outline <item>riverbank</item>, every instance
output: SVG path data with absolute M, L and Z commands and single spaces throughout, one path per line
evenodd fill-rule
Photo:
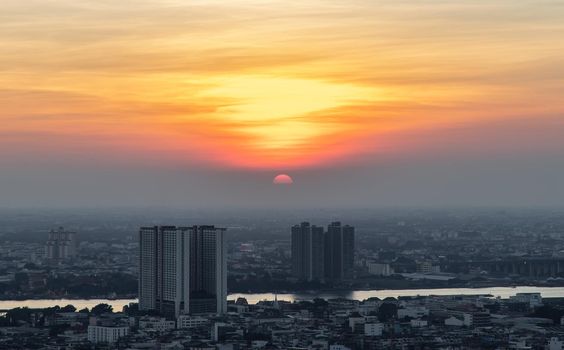
M 430 296 L 467 295 L 482 295 L 506 299 L 519 293 L 541 293 L 543 298 L 564 298 L 564 287 L 515 286 L 515 287 L 458 288 L 424 289 L 382 290 L 358 290 L 339 293 L 335 292 L 327 293 L 320 292 L 292 293 L 234 293 L 227 296 L 230 301 L 239 298 L 245 298 L 249 303 L 254 304 L 264 300 L 275 300 L 292 302 L 302 300 L 312 300 L 316 298 L 330 299 L 337 298 L 344 298 L 356 300 L 363 300 L 376 297 L 382 299 L 390 297 Z M 137 301 L 136 299 L 118 299 L 114 300 L 108 299 L 30 299 L 26 300 L 0 300 L 0 310 L 7 310 L 19 307 L 40 308 L 52 307 L 57 305 L 62 307 L 70 304 L 78 309 L 89 308 L 102 303 L 110 304 L 115 311 L 120 311 L 124 306 Z
M 466 281 L 453 280 L 434 283 L 422 280 L 416 281 L 399 280 L 404 283 L 398 284 L 393 282 L 398 280 L 394 279 L 381 279 L 381 283 L 362 286 L 355 284 L 352 286 L 340 286 L 328 288 L 313 286 L 311 288 L 291 289 L 263 289 L 263 288 L 248 290 L 229 290 L 230 295 L 337 295 L 341 296 L 348 295 L 358 292 L 398 291 L 435 290 L 447 290 L 501 288 L 520 288 L 524 287 L 539 288 L 564 288 L 564 279 L 559 279 L 540 281 L 518 281 L 506 279 L 494 279 Z M 61 295 L 46 294 L 40 295 L 35 294 L 31 295 L 20 294 L 18 295 L 0 295 L 0 301 L 53 300 L 66 300 L 70 301 L 77 300 L 133 300 L 137 298 L 137 293 L 118 294 L 113 293 L 110 295 L 71 295 L 67 294 Z

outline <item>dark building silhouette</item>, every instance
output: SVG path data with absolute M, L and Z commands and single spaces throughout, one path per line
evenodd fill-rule
M 332 222 L 328 227 L 325 236 L 325 279 L 330 280 L 340 280 L 353 277 L 352 276 L 354 265 L 354 227 L 346 225 L 342 226 L 340 222 Z
M 294 277 L 304 281 L 323 280 L 331 280 L 336 281 L 352 277 L 354 265 L 354 227 L 346 225 L 342 226 L 340 222 L 334 222 L 328 226 L 327 232 L 322 228 L 305 222 L 292 227 L 292 270 Z
M 297 225 L 293 226 L 291 230 L 292 234 L 292 271 L 294 276 L 299 279 L 308 281 L 319 280 L 323 280 L 324 276 L 324 235 L 323 228 L 311 225 L 307 221 Z
M 154 310 L 170 318 L 177 317 L 181 314 L 216 313 L 220 314 L 226 312 L 227 308 L 226 302 L 227 294 L 225 229 L 208 226 L 180 227 L 170 226 L 157 226 L 140 228 L 139 310 Z

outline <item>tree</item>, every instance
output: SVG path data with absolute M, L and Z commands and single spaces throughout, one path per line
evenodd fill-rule
M 55 325 L 50 327 L 49 330 L 49 336 L 51 337 L 55 337 L 62 333 L 69 328 L 69 326 L 68 324 L 64 324 L 62 325 Z
M 397 313 L 397 307 L 395 304 L 389 303 L 384 303 L 379 307 L 378 312 L 378 318 L 381 322 L 385 322 L 393 318 Z
M 76 311 L 76 307 L 74 307 L 74 306 L 70 304 L 60 309 L 61 312 L 74 312 Z
M 564 316 L 564 310 L 559 309 L 554 307 L 550 305 L 544 305 L 534 310 L 536 311 L 529 315 L 529 317 L 544 318 L 552 319 L 554 323 L 558 324 L 563 316 Z
M 112 313 L 113 311 L 113 307 L 110 305 L 103 303 L 97 305 L 92 308 L 91 313 L 95 315 L 100 315 L 106 313 Z
M 139 304 L 137 303 L 132 303 L 129 305 L 124 305 L 123 310 L 122 310 L 126 315 L 131 316 L 136 316 L 140 314 L 139 309 Z
M 5 316 L 8 321 L 10 325 L 14 325 L 21 321 L 25 322 L 29 322 L 30 320 L 30 316 L 33 311 L 27 307 L 22 307 L 24 308 L 18 308 L 12 309 L 7 311 Z

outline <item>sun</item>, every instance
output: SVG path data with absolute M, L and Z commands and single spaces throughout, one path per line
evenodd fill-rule
M 289 185 L 293 184 L 293 180 L 289 175 L 285 174 L 279 174 L 273 179 L 273 183 L 277 185 Z

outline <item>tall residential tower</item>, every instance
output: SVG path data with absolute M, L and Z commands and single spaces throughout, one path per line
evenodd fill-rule
M 346 225 L 342 226 L 340 222 L 334 222 L 329 225 L 325 234 L 323 228 L 305 222 L 292 227 L 292 271 L 295 278 L 304 281 L 323 280 L 336 281 L 352 278 L 354 266 L 354 227 Z
M 292 226 L 292 271 L 294 276 L 299 279 L 308 281 L 319 280 L 323 280 L 324 274 L 324 251 L 323 228 L 311 225 L 305 221 L 299 225 Z
M 140 231 L 139 310 L 155 310 L 168 317 L 177 317 L 182 314 L 216 313 L 221 314 L 226 312 L 227 285 L 225 229 L 211 226 L 176 227 L 174 226 L 160 226 L 156 227 L 142 227 Z
M 352 276 L 354 265 L 354 227 L 346 225 L 342 226 L 340 222 L 332 222 L 328 227 L 325 236 L 325 280 L 339 280 L 351 278 Z

